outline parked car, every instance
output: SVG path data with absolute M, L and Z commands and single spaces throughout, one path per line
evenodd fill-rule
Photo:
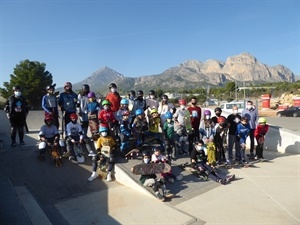
M 232 113 L 232 108 L 233 106 L 237 106 L 238 108 L 238 113 L 241 113 L 244 108 L 244 102 L 228 102 L 230 103 L 226 102 L 228 103 L 224 103 L 219 106 L 222 110 L 222 112 L 231 113 Z
M 300 106 L 296 107 L 293 106 L 279 111 L 277 113 L 277 117 L 283 117 L 281 116 L 292 117 L 290 116 L 296 117 L 300 116 Z

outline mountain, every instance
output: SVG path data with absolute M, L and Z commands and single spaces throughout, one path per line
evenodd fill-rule
M 160 74 L 138 77 L 134 78 L 126 77 L 110 68 L 104 67 L 96 71 L 90 76 L 80 82 L 73 84 L 73 90 L 80 90 L 83 84 L 89 84 L 93 91 L 106 93 L 108 90 L 108 84 L 112 82 L 117 83 L 119 90 L 136 90 L 140 89 L 147 91 L 151 89 L 155 90 L 159 88 L 166 91 L 170 90 L 179 89 L 197 88 L 209 85 L 221 86 L 228 81 L 235 81 L 248 83 L 277 82 L 285 81 L 290 82 L 295 82 L 295 75 L 286 67 L 282 65 L 278 65 L 270 67 L 260 62 L 253 56 L 248 53 L 242 53 L 238 55 L 228 57 L 226 61 L 224 62 L 213 59 L 203 62 L 196 60 L 188 60 L 174 67 L 169 68 Z

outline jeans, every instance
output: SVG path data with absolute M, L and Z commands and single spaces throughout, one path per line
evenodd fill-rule
M 228 141 L 228 157 L 227 155 L 228 159 L 229 159 L 233 157 L 233 145 L 235 148 L 235 158 L 241 159 L 239 158 L 241 158 L 240 153 L 240 146 L 239 141 L 236 135 L 229 134 Z

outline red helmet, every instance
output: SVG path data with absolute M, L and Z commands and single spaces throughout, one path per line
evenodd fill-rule
M 46 115 L 44 120 L 45 122 L 51 120 L 52 121 L 53 120 L 53 116 L 49 114 L 47 115 Z
M 185 99 L 180 99 L 179 101 L 179 105 L 186 105 L 187 103 Z
M 72 113 L 71 115 L 70 113 L 70 119 L 76 119 L 77 121 L 78 117 L 76 113 Z
M 217 122 L 220 123 L 225 123 L 226 121 L 226 120 L 223 116 L 219 116 L 221 117 L 218 117 Z

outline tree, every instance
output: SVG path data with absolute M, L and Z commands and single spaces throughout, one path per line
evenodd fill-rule
M 26 98 L 29 104 L 36 108 L 41 108 L 41 100 L 43 96 L 46 92 L 47 85 L 51 85 L 53 81 L 52 78 L 52 74 L 48 71 L 46 71 L 46 64 L 35 61 L 31 61 L 27 59 L 21 62 L 14 67 L 14 72 L 10 76 L 11 79 L 10 82 L 4 82 L 3 85 L 6 88 L 0 88 L 0 93 L 2 97 L 7 98 L 12 94 L 13 87 L 19 85 L 22 89 L 22 93 Z

